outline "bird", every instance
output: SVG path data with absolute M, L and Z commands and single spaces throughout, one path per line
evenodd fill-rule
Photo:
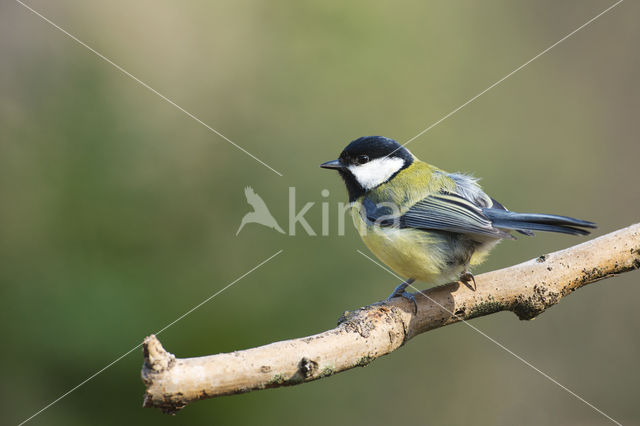
M 253 207 L 254 211 L 248 213 L 243 216 L 241 223 L 236 233 L 236 237 L 247 223 L 258 223 L 278 231 L 283 234 L 285 233 L 279 225 L 276 220 L 270 212 L 264 200 L 254 191 L 252 187 L 248 186 L 244 190 L 248 204 Z
M 346 185 L 354 224 L 364 243 L 375 256 L 406 281 L 397 286 L 388 298 L 402 297 L 412 301 L 417 314 L 417 303 L 414 296 L 405 289 L 417 280 L 434 286 L 458 280 L 468 285 L 474 278 L 469 269 L 483 262 L 495 246 L 503 239 L 515 239 L 511 231 L 533 237 L 533 231 L 545 231 L 576 235 L 589 235 L 588 228 L 597 228 L 595 223 L 570 217 L 549 214 L 513 212 L 484 192 L 476 178 L 469 174 L 448 172 L 420 160 L 395 140 L 381 136 L 365 136 L 352 141 L 343 150 L 338 159 L 322 163 L 319 167 L 337 171 Z

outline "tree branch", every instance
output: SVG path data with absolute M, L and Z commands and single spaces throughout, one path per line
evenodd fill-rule
M 570 248 L 542 256 L 524 263 L 477 276 L 475 290 L 458 283 L 452 283 L 417 293 L 418 313 L 414 315 L 412 303 L 400 298 L 374 304 L 342 315 L 336 328 L 312 336 L 273 343 L 251 349 L 202 357 L 179 359 L 165 350 L 154 335 L 147 337 L 143 344 L 144 360 L 142 379 L 146 386 L 144 407 L 158 407 L 166 412 L 173 413 L 195 400 L 282 386 L 294 385 L 322 378 L 359 366 L 364 366 L 377 358 L 390 353 L 418 334 L 456 322 L 507 310 L 514 312 L 521 320 L 532 319 L 570 293 L 587 284 L 625 272 L 640 268 L 640 223 Z

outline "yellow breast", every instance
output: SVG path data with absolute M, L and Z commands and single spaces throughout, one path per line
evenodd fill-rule
M 447 264 L 448 254 L 448 246 L 440 234 L 411 229 L 402 229 L 391 227 L 381 227 L 367 223 L 362 214 L 363 206 L 357 202 L 352 209 L 354 223 L 365 245 L 384 263 L 403 278 L 413 278 L 420 281 L 432 284 L 442 284 L 456 279 L 463 272 L 464 266 Z

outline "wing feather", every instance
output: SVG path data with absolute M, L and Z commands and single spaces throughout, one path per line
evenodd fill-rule
M 399 218 L 400 228 L 404 227 L 431 230 L 440 230 L 457 233 L 482 235 L 497 238 L 514 238 L 509 234 L 494 227 L 491 220 L 482 212 L 481 208 L 465 198 L 457 194 L 447 193 L 441 193 L 428 196 L 418 202 Z
M 378 205 L 365 196 L 363 202 L 364 212 L 368 221 L 384 227 L 392 226 L 425 230 L 436 230 L 454 233 L 475 235 L 484 238 L 503 238 L 516 239 L 512 235 L 504 230 L 514 230 L 525 235 L 533 236 L 532 230 L 556 232 L 578 235 L 587 235 L 589 231 L 579 228 L 596 228 L 594 223 L 564 216 L 541 214 L 511 212 L 498 202 L 487 195 L 477 183 L 477 179 L 471 176 L 458 173 L 449 173 L 438 171 L 433 174 L 439 174 L 454 185 L 445 184 L 446 190 L 426 195 L 402 214 L 382 203 Z
M 365 196 L 363 203 L 367 218 L 371 222 L 375 222 L 380 226 L 391 226 L 395 225 L 401 228 L 411 228 L 425 230 L 437 230 L 455 233 L 472 234 L 497 238 L 515 238 L 508 233 L 494 227 L 490 219 L 485 216 L 480 207 L 460 195 L 446 192 L 442 192 L 425 197 L 416 203 L 405 213 L 395 218 L 390 217 L 391 208 L 385 207 L 379 207 Z

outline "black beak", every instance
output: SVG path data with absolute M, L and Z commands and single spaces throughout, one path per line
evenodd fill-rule
M 320 166 L 321 168 L 330 169 L 342 169 L 343 167 L 339 160 L 333 160 L 321 164 Z

